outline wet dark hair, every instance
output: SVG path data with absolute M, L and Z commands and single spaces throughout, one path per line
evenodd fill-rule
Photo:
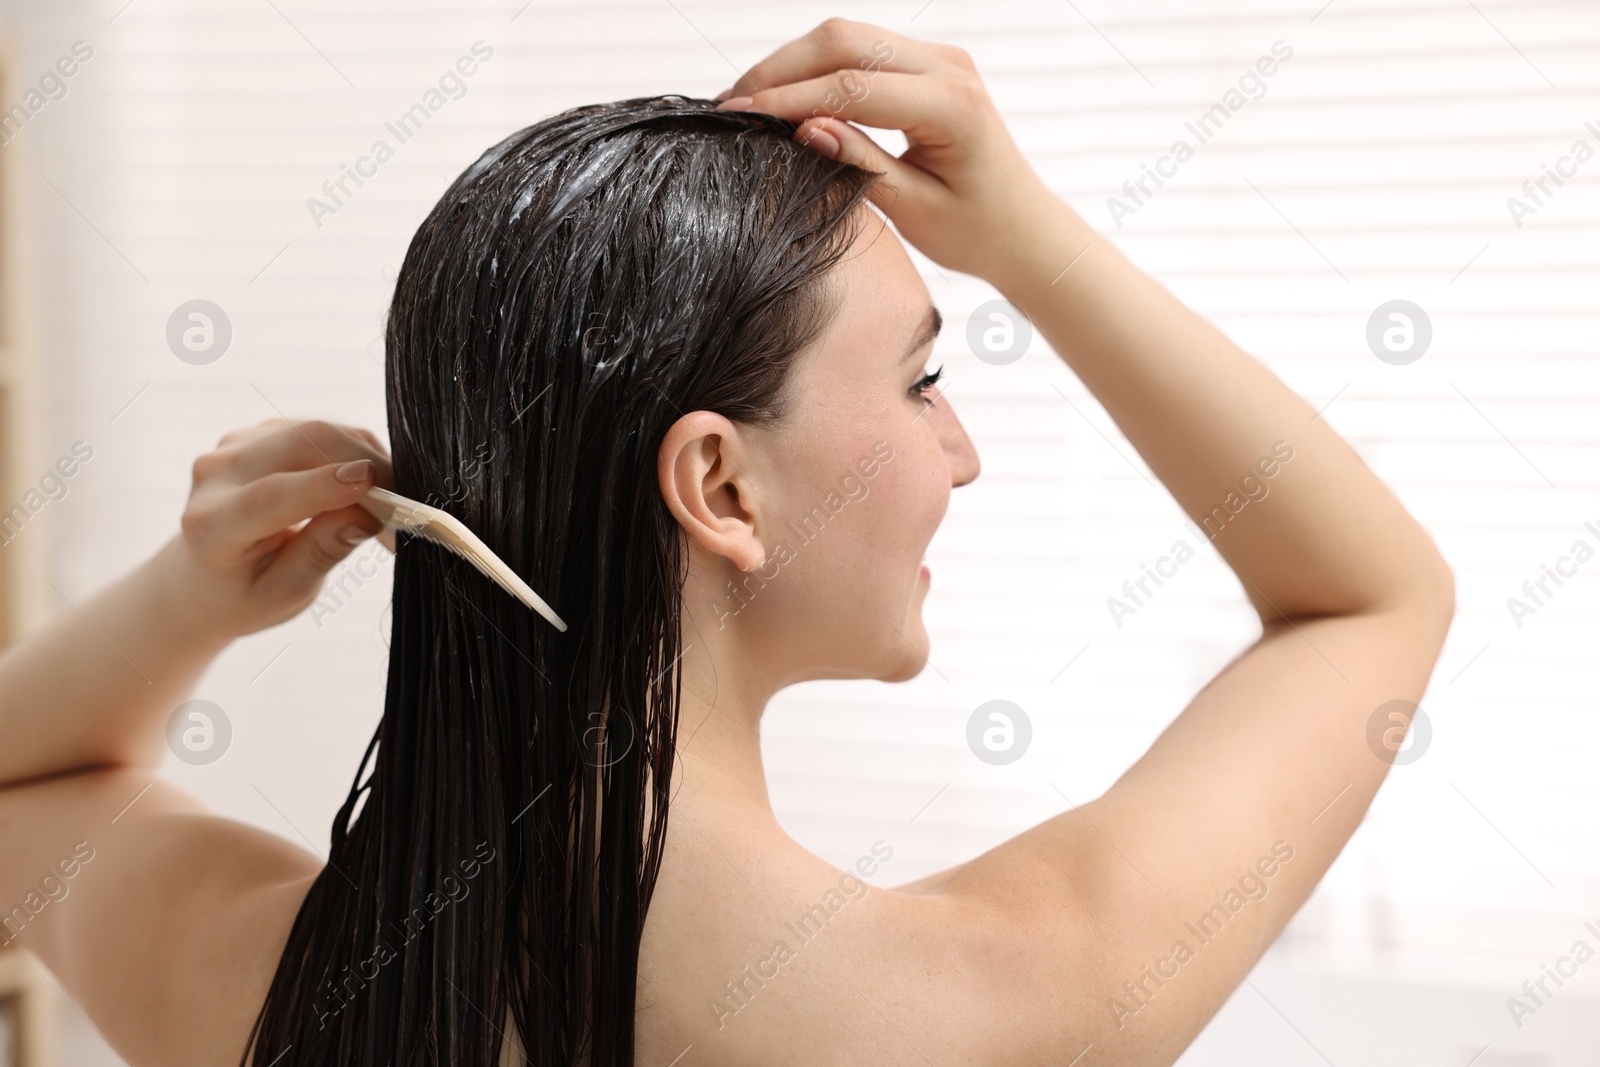
M 259 1066 L 496 1063 L 502 1040 L 519 1041 L 533 1065 L 632 1065 L 639 940 L 662 857 L 677 721 L 685 545 L 659 490 L 656 453 L 668 427 L 698 408 L 747 424 L 769 424 L 786 414 L 785 389 L 796 354 L 821 334 L 838 305 L 829 271 L 848 249 L 873 173 L 831 161 L 793 139 L 796 124 L 770 116 L 715 109 L 715 101 L 671 95 L 574 108 L 519 131 L 486 152 L 451 185 L 414 236 L 398 276 L 386 330 L 388 415 L 397 492 L 443 502 L 559 612 L 570 629 L 559 631 L 443 548 L 402 537 L 395 565 L 391 643 L 384 714 L 332 831 L 330 856 L 300 908 L 241 1063 Z

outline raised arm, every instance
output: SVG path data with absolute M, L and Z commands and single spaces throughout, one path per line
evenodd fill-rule
M 1118 935 L 1084 947 L 1094 966 L 1100 1044 L 1142 1062 L 1169 1063 L 1192 1039 L 1299 907 L 1357 827 L 1391 764 L 1394 724 L 1408 721 L 1436 662 L 1454 610 L 1452 573 L 1426 532 L 1315 410 L 1091 230 L 1071 209 L 1058 201 L 1040 205 L 1036 236 L 998 283 L 1088 387 L 1237 575 L 1263 623 L 1262 637 L 1218 675 L 1102 798 L 1043 824 L 963 872 L 1040 868 L 1070 880 L 1081 905 Z
M 1454 612 L 1452 574 L 1427 534 L 1312 407 L 1132 264 L 1044 186 L 1012 143 L 965 51 L 904 38 L 874 26 L 833 19 L 753 67 L 733 89 L 753 98 L 729 103 L 795 119 L 820 152 L 885 174 L 875 201 L 906 238 L 939 264 L 986 278 L 1024 313 L 1092 392 L 1236 573 L 1263 622 L 1262 637 L 1215 678 L 1103 797 L 1051 819 L 954 870 L 908 887 L 959 902 L 983 938 L 1012 942 L 1016 955 L 996 971 L 980 945 L 972 950 L 977 990 L 1001 989 L 1009 1034 L 1066 1062 L 1090 1045 L 1093 1063 L 1170 1063 L 1200 1030 L 1307 896 L 1359 822 L 1392 761 L 1374 750 L 1369 724 L 1380 715 L 1379 736 L 1422 695 Z M 843 119 L 905 131 L 911 148 L 895 159 Z
M 1265 625 L 1322 616 L 1353 615 L 1422 607 L 1449 617 L 1451 573 L 1430 538 L 1326 420 L 1273 374 L 1137 267 L 1053 195 L 1028 205 L 1035 224 L 993 281 L 1010 302 L 1021 309 L 1117 422 L 1126 436 L 1235 572 Z

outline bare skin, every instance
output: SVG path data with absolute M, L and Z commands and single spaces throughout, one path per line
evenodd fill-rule
M 782 427 L 758 432 L 706 411 L 685 414 L 661 442 L 659 487 L 688 544 L 684 704 L 666 857 L 641 948 L 639 1064 L 1057 1064 L 1169 1064 L 1189 1044 L 1303 902 L 1360 821 L 1389 767 L 1367 744 L 1368 717 L 1388 700 L 1420 700 L 1454 612 L 1453 576 L 1423 528 L 1309 405 L 1119 254 L 1041 183 L 1015 148 L 964 51 L 832 19 L 760 62 L 736 82 L 737 106 L 808 120 L 800 135 L 816 149 L 886 174 L 837 281 L 839 316 L 796 366 L 796 410 Z M 947 268 L 981 276 L 1024 313 L 1101 402 L 1184 510 L 1199 522 L 1282 440 L 1293 454 L 1273 475 L 1270 501 L 1246 508 L 1213 540 L 1261 617 L 1262 635 L 1212 681 L 1108 792 L 950 870 L 891 889 L 865 889 L 788 838 L 774 817 L 763 774 L 757 727 L 772 694 L 808 677 L 912 678 L 927 662 L 919 562 L 954 489 L 978 476 L 979 458 L 946 400 L 914 391 L 930 346 L 918 340 L 930 299 L 899 237 Z M 94 852 L 70 877 L 70 895 L 39 910 L 20 935 L 132 1064 L 236 1063 L 297 909 L 322 861 L 295 844 L 217 816 L 156 776 L 167 715 L 231 639 L 287 620 L 313 600 L 327 571 L 354 547 L 334 535 L 351 522 L 373 529 L 354 502 L 375 480 L 388 485 L 387 456 L 364 430 L 275 422 L 230 436 L 199 462 L 182 531 L 147 563 L 0 656 L 0 904 L 22 901 L 83 840 Z M 784 554 L 785 527 L 884 445 L 893 451 L 817 540 Z M 845 896 L 814 941 L 785 929 L 832 890 Z M 913 147 L 899 160 L 881 153 L 852 123 L 905 130 Z M 725 583 L 773 573 L 777 572 L 732 616 Z M 335 466 L 362 458 L 373 470 L 346 484 Z M 862 57 L 880 57 L 867 93 L 859 92 Z M 1211 912 L 1205 938 L 1189 927 Z

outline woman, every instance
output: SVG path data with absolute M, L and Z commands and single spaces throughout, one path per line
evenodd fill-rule
M 569 1064 L 1169 1064 L 1196 1035 L 1311 891 L 1360 820 L 1389 765 L 1368 742 L 1372 716 L 1420 698 L 1453 614 L 1453 576 L 1428 536 L 1313 408 L 1119 255 L 1043 185 L 1011 142 L 965 52 L 835 18 L 771 54 L 716 103 L 668 97 L 571 110 L 508 138 L 461 175 L 417 233 L 399 277 L 387 332 L 391 460 L 367 430 L 280 421 L 230 435 L 198 462 L 181 532 L 144 565 L 0 659 L 5 747 L 0 752 L 0 902 L 40 900 L 41 876 L 67 888 L 5 929 L 41 957 L 132 1064 Z M 881 851 L 842 872 L 797 846 L 775 820 L 763 780 L 757 724 L 773 692 L 805 678 L 911 679 L 926 663 L 921 557 L 955 489 L 978 475 L 977 453 L 923 366 L 939 322 L 926 289 L 885 218 L 937 264 L 983 278 L 1023 312 L 1095 394 L 1188 514 L 1204 522 L 1262 619 L 1262 637 L 1224 669 L 1106 794 L 933 878 L 868 892 Z M 220 818 L 154 776 L 168 714 L 230 639 L 292 618 L 373 524 L 355 502 L 373 483 L 444 501 L 565 617 L 561 634 L 440 548 L 405 540 L 396 559 L 393 633 L 385 714 L 323 860 L 296 844 Z M 905 130 L 911 149 L 894 159 L 850 123 Z M 1271 477 L 1272 496 L 1239 510 L 1237 487 Z M 839 504 L 845 477 L 871 488 Z

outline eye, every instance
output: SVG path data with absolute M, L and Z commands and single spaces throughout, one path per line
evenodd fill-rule
M 931 405 L 933 401 L 926 395 L 942 377 L 945 368 L 941 365 L 936 371 L 924 374 L 911 388 L 910 392 L 914 393 L 923 397 L 926 404 Z

